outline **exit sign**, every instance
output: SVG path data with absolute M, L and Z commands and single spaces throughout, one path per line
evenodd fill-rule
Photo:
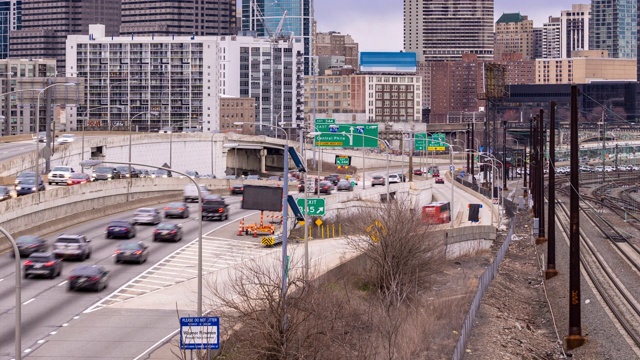
M 335 158 L 335 165 L 342 166 L 350 166 L 351 164 L 351 156 L 341 155 L 336 155 Z

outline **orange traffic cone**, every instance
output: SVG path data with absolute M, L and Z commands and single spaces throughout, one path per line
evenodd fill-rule
M 257 230 L 257 226 L 254 230 L 253 237 L 256 238 L 258 237 Z
M 242 232 L 243 232 L 244 219 L 242 218 L 240 222 L 239 223 L 239 227 L 238 234 L 236 235 L 240 236 L 243 236 Z

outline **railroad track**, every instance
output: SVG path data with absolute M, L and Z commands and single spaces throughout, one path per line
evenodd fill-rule
M 580 236 L 581 252 L 581 263 L 583 268 L 608 308 L 632 341 L 640 349 L 640 305 L 616 276 L 614 272 L 601 257 L 592 243 L 581 230 Z M 591 207 L 581 206 L 580 210 L 601 232 L 607 238 L 611 239 L 613 244 L 634 268 L 640 271 L 640 265 L 637 260 L 640 255 L 640 249 L 626 241 L 626 236 L 605 220 Z M 559 221 L 557 223 L 569 239 L 569 212 L 564 204 L 558 202 L 556 208 L 560 210 L 556 215 Z

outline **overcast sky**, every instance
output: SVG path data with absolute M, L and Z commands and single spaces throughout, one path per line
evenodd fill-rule
M 315 16 L 318 23 L 318 29 L 323 32 L 332 31 L 337 31 L 344 34 L 350 34 L 360 46 L 359 51 L 398 51 L 403 49 L 403 0 L 314 0 Z M 536 27 L 541 26 L 551 16 L 560 16 L 560 11 L 570 9 L 572 3 L 590 3 L 590 0 L 537 0 L 533 1 L 495 0 L 495 8 L 494 13 L 496 21 L 504 12 L 519 12 L 533 20 Z

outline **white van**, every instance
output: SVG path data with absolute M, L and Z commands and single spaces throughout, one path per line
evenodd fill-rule
M 195 185 L 191 184 L 185 186 L 184 191 L 183 197 L 185 202 L 191 202 L 189 201 L 197 202 L 198 200 L 198 191 Z M 207 197 L 207 196 L 211 194 L 205 185 L 199 184 L 201 195 L 203 199 Z

